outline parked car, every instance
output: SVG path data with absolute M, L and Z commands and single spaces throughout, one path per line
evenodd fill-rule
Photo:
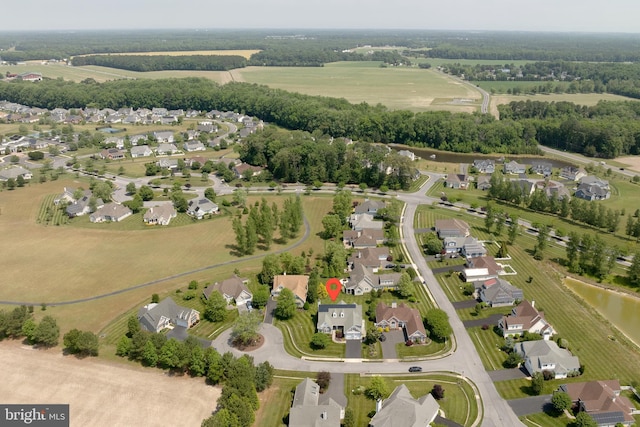
M 386 341 L 386 336 L 383 334 L 381 334 L 380 338 L 378 339 L 382 342 Z
M 413 366 L 409 368 L 409 372 L 422 372 L 422 367 L 418 366 Z

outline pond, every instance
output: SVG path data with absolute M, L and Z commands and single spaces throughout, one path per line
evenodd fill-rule
M 640 346 L 640 302 L 640 298 L 628 295 L 612 290 L 606 289 L 573 279 L 566 279 L 564 282 L 566 286 L 583 299 L 619 330 L 635 343 Z
M 397 144 L 390 144 L 390 147 L 395 150 L 407 150 L 424 159 L 430 159 L 433 154 L 438 162 L 451 163 L 463 163 L 472 164 L 474 160 L 482 158 L 485 159 L 493 159 L 500 162 L 504 159 L 517 161 L 519 163 L 530 165 L 534 163 L 544 162 L 552 165 L 552 167 L 559 168 L 566 166 L 576 166 L 568 162 L 549 158 L 542 156 L 523 156 L 513 157 L 498 155 L 482 155 L 471 153 L 461 153 L 441 151 L 425 148 L 414 147 Z

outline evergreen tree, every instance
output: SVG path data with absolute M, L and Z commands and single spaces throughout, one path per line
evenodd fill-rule
M 256 229 L 256 224 L 255 220 L 251 217 L 249 217 L 245 225 L 245 234 L 246 238 L 245 243 L 245 253 L 250 255 L 255 251 L 258 239 L 258 235 Z
M 632 262 L 628 270 L 628 277 L 631 284 L 635 286 L 640 286 L 640 251 L 637 251 L 634 255 Z
M 245 230 L 239 217 L 235 217 L 232 222 L 232 226 L 235 234 L 236 242 L 237 249 L 239 253 L 243 255 L 246 254 L 247 243 L 247 239 Z

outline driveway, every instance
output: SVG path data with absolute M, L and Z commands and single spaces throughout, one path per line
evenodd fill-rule
M 478 302 L 478 301 L 474 299 L 469 299 L 471 300 L 466 300 L 462 301 L 452 302 L 452 304 L 456 310 L 463 309 L 474 308 Z
M 500 314 L 495 314 L 484 318 L 465 321 L 463 321 L 463 325 L 467 328 L 476 327 L 480 327 L 486 324 L 491 327 L 498 324 L 499 320 L 504 316 Z
M 362 342 L 359 340 L 346 340 L 346 347 L 345 358 L 351 358 L 358 359 L 362 358 Z
M 270 297 L 265 308 L 265 314 L 264 323 L 269 324 L 273 324 L 273 314 L 277 304 L 276 301 L 271 298 Z
M 319 404 L 323 404 L 330 398 L 332 399 L 341 406 L 345 408 L 347 407 L 347 399 L 344 393 L 344 373 L 331 373 L 331 380 L 328 389 L 321 396 Z
M 504 369 L 493 371 L 488 371 L 489 376 L 493 382 L 527 378 L 528 374 L 524 370 L 523 368 L 515 368 L 511 369 Z
M 174 328 L 169 331 L 165 336 L 169 339 L 174 338 L 179 341 L 183 341 L 187 338 L 188 334 L 187 329 L 186 327 L 176 326 Z
M 551 401 L 551 395 L 543 395 L 539 396 L 536 396 L 519 399 L 511 400 L 507 401 L 517 416 L 522 416 L 531 414 L 536 413 L 543 412 L 545 405 L 549 405 Z
M 380 342 L 384 359 L 397 359 L 396 344 L 405 342 L 404 334 L 404 330 L 393 330 L 384 333 L 386 340 Z

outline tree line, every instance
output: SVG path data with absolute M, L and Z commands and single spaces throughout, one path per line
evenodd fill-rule
M 74 57 L 71 63 L 75 66 L 82 66 L 93 65 L 142 72 L 169 70 L 191 70 L 214 71 L 225 71 L 233 69 L 242 68 L 247 65 L 247 61 L 244 57 L 236 55 L 181 55 L 177 56 L 165 55 L 90 55 Z

